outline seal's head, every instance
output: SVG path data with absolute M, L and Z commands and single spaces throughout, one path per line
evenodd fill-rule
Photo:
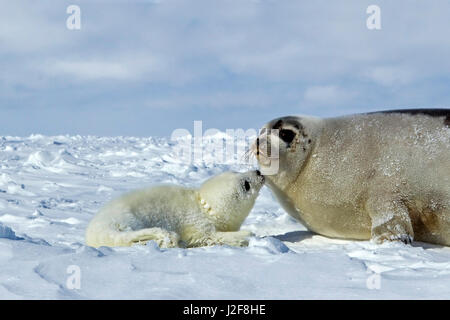
M 231 172 L 226 172 L 212 178 L 203 183 L 199 190 L 200 204 L 206 214 L 216 225 L 218 231 L 237 231 L 250 212 L 258 195 L 261 188 L 264 184 L 265 179 L 258 170 L 243 173 Z
M 294 181 L 297 177 L 306 160 L 310 155 L 316 139 L 319 119 L 311 117 L 295 116 L 287 116 L 272 120 L 263 126 L 257 139 L 253 146 L 252 152 L 256 157 L 260 166 L 262 173 L 268 177 L 269 184 L 275 184 L 279 189 L 283 190 Z

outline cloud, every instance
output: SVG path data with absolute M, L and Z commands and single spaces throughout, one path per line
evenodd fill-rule
M 57 61 L 46 69 L 49 73 L 57 74 L 61 74 L 69 76 L 74 76 L 81 79 L 100 79 L 104 78 L 115 79 L 128 79 L 134 75 L 128 67 L 119 63 L 111 63 L 100 61 L 92 61 L 88 62 L 84 61 Z
M 181 92 L 174 94 L 169 97 L 160 97 L 150 98 L 145 102 L 144 106 L 149 108 L 162 109 L 193 108 L 198 107 L 214 109 L 233 108 L 248 108 L 253 110 L 272 106 L 276 103 L 275 98 L 266 92 L 260 91 L 249 91 L 240 92 L 236 91 L 216 90 L 217 91 L 208 92 L 200 94 L 196 92 Z
M 367 70 L 366 75 L 369 79 L 380 85 L 389 87 L 394 86 L 403 86 L 411 83 L 416 80 L 416 72 L 411 68 L 407 68 L 399 66 L 383 66 L 381 67 L 374 67 Z
M 305 91 L 304 96 L 305 102 L 314 104 L 323 105 L 328 105 L 335 106 L 340 105 L 352 99 L 356 95 L 343 88 L 340 88 L 334 85 L 329 85 L 325 86 L 315 86 L 307 87 Z
M 159 73 L 163 68 L 164 62 L 153 57 L 149 56 L 140 59 L 135 57 L 118 57 L 114 59 L 106 60 L 63 60 L 49 61 L 39 69 L 43 73 L 52 76 L 64 76 L 81 80 L 122 80 L 126 81 L 139 79 L 149 73 Z
M 8 108 L 7 117 L 16 111 L 19 120 L 24 110 L 39 110 L 58 107 L 73 111 L 87 106 L 99 114 L 111 113 L 118 118 L 116 123 L 109 117 L 100 117 L 89 129 L 85 123 L 74 122 L 72 131 L 95 132 L 101 127 L 108 128 L 143 108 L 152 110 L 149 121 L 160 124 L 167 118 L 168 110 L 184 110 L 182 122 L 189 126 L 192 119 L 219 119 L 224 123 L 245 122 L 254 127 L 268 118 L 289 113 L 311 113 L 322 116 L 400 106 L 416 107 L 437 105 L 450 106 L 450 58 L 450 41 L 445 41 L 450 24 L 448 17 L 450 2 L 439 0 L 428 3 L 419 0 L 379 1 L 382 19 L 382 30 L 371 31 L 366 28 L 366 9 L 371 1 L 351 0 L 344 5 L 334 1 L 213 0 L 108 1 L 102 0 L 78 0 L 82 18 L 81 30 L 70 31 L 66 28 L 67 8 L 73 1 L 44 1 L 22 0 L 5 2 L 0 14 L 0 110 Z M 0 125 L 11 131 L 20 125 L 3 119 Z M 51 131 L 51 126 L 44 126 L 42 132 Z M 125 125 L 116 127 L 120 135 Z M 136 127 L 130 119 L 127 127 Z

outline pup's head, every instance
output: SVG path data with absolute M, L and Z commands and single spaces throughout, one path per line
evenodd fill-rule
M 289 116 L 275 119 L 263 126 L 257 139 L 252 148 L 252 153 L 256 156 L 262 172 L 266 176 L 270 183 L 274 183 L 278 188 L 283 189 L 293 181 L 298 175 L 314 144 L 318 127 L 317 123 L 320 119 L 309 117 Z
M 199 190 L 200 198 L 200 204 L 208 217 L 215 221 L 216 227 L 219 231 L 237 231 L 250 212 L 258 195 L 261 188 L 264 184 L 265 179 L 258 170 L 243 173 L 231 172 L 226 172 L 212 178 L 203 183 Z

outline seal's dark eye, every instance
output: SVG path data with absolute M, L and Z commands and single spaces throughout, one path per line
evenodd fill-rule
M 250 189 L 250 183 L 246 180 L 245 179 L 244 186 L 245 190 L 247 193 Z
M 285 129 L 281 129 L 279 133 L 279 137 L 285 142 L 287 143 L 291 143 L 295 136 L 296 135 L 294 131 Z

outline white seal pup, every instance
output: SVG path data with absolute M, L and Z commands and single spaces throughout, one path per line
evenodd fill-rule
M 286 211 L 312 231 L 325 236 L 349 239 L 371 239 L 377 243 L 389 240 L 398 240 L 408 243 L 414 240 L 450 246 L 450 109 L 413 109 L 409 110 L 393 110 L 322 119 L 302 116 L 291 116 L 274 119 L 264 126 L 253 148 L 262 172 L 270 165 L 269 145 L 279 143 L 279 169 L 276 174 L 266 176 L 267 183 Z
M 161 185 L 131 192 L 110 202 L 97 213 L 88 226 L 86 232 L 86 244 L 93 247 L 106 246 L 129 246 L 135 243 L 143 243 L 150 240 L 156 241 L 160 247 L 175 247 L 179 246 L 192 247 L 216 245 L 224 244 L 234 246 L 241 246 L 248 245 L 248 237 L 252 234 L 247 231 L 239 231 L 241 225 L 250 212 L 264 182 L 264 177 L 257 170 L 244 173 L 226 172 L 210 179 L 203 183 L 199 189 L 187 188 L 175 185 Z

